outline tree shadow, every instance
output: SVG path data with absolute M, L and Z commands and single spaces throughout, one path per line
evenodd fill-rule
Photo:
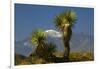
M 50 62 L 57 63 L 69 62 L 71 61 L 63 57 L 57 57 L 54 55 L 50 56 L 52 57 L 44 58 L 46 62 Z

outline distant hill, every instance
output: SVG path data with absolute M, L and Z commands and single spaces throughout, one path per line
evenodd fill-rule
M 70 44 L 71 46 L 71 51 L 75 52 L 75 51 L 88 52 L 94 52 L 94 36 L 87 35 L 81 34 L 73 34 L 72 37 Z

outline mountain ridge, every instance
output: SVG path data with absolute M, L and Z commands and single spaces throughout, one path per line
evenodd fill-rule
M 70 43 L 70 46 L 71 52 L 92 52 L 93 54 L 94 50 L 94 37 L 92 36 L 81 34 L 77 34 L 73 33 Z M 55 45 L 56 43 L 57 51 L 59 51 L 63 52 L 64 50 L 64 46 L 61 36 L 60 32 L 59 32 L 51 30 L 51 31 L 49 29 L 49 33 L 47 37 L 47 41 L 53 42 Z M 24 47 L 26 42 L 26 46 L 29 46 L 31 51 L 33 50 L 30 48 L 35 48 L 34 50 L 36 49 L 36 46 L 34 47 L 34 44 L 33 47 L 31 47 L 32 45 L 29 41 L 30 38 L 27 38 L 22 41 L 15 41 L 15 47 L 16 49 L 18 44 L 20 46 L 19 42 L 20 43 L 23 44 Z M 48 33 L 47 31 L 46 33 Z M 52 32 L 53 31 L 53 34 Z

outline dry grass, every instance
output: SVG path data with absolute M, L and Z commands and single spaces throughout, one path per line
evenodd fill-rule
M 49 61 L 44 60 L 43 58 L 39 58 L 38 56 L 35 55 L 32 55 L 30 57 L 26 58 L 18 55 L 15 55 L 15 65 L 46 64 L 46 63 L 56 63 L 55 61 L 51 61 L 48 59 Z M 80 53 L 80 52 L 76 52 L 76 53 L 74 52 L 73 53 L 70 53 L 69 59 L 70 58 L 70 61 L 69 62 L 79 62 L 79 61 L 93 61 L 94 60 L 94 56 L 93 53 L 89 53 L 89 52 L 88 53 Z M 63 53 L 59 52 L 58 53 L 55 53 L 56 57 L 59 57 L 62 58 Z M 56 58 L 55 59 L 56 61 L 59 61 L 57 63 L 63 62 L 61 59 L 58 59 L 56 60 Z M 53 58 L 54 59 L 54 58 Z M 64 59 L 63 60 L 64 60 Z

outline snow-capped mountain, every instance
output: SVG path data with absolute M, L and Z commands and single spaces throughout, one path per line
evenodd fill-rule
M 35 51 L 36 47 L 36 46 L 30 43 L 29 39 L 26 39 L 22 41 L 15 41 L 15 53 L 23 56 L 28 57 L 31 53 Z
M 62 34 L 60 32 L 53 30 L 46 30 L 45 33 L 46 31 L 47 35 L 53 37 L 58 38 L 62 37 Z
M 62 34 L 59 32 L 55 30 L 47 30 L 45 31 L 47 34 L 47 42 L 51 42 L 55 44 L 58 51 L 63 51 L 64 47 L 64 45 L 62 39 Z
M 77 51 L 86 52 L 93 52 L 94 50 L 94 40 L 93 36 L 91 36 L 83 34 L 77 34 L 73 33 L 70 43 L 71 52 L 79 52 Z M 62 34 L 60 32 L 53 30 L 47 30 L 48 32 L 47 31 L 48 35 L 48 41 L 50 41 L 54 43 L 55 45 L 56 43 L 56 45 L 58 49 L 58 50 L 63 51 L 64 50 L 64 46 L 61 36 L 62 38 Z M 55 37 L 57 38 L 54 38 Z
M 82 34 L 75 34 L 73 33 L 72 37 L 70 42 L 71 52 L 92 52 L 93 54 L 94 48 L 94 40 L 93 36 L 86 35 Z M 32 45 L 29 41 L 29 38 L 26 39 L 22 41 L 18 41 L 16 42 L 15 40 L 15 53 L 17 53 L 24 56 L 29 56 L 34 50 L 35 52 L 36 46 L 34 45 L 33 47 Z M 63 51 L 64 50 L 64 46 L 62 38 L 62 34 L 59 32 L 55 30 L 47 30 L 45 31 L 47 35 L 47 40 L 48 42 L 52 42 L 52 43 L 56 44 L 57 50 L 59 51 Z

